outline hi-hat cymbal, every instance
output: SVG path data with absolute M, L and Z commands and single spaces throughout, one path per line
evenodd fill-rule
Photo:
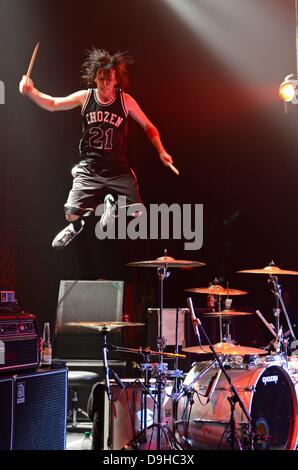
M 250 315 L 254 314 L 254 312 L 250 312 L 236 311 L 228 309 L 221 311 L 209 312 L 203 313 L 204 316 L 218 318 L 232 318 L 238 316 L 243 316 Z
M 274 264 L 272 261 L 269 265 L 263 268 L 257 269 L 249 269 L 238 271 L 236 272 L 241 273 L 261 274 L 272 275 L 298 275 L 298 271 L 289 270 L 285 270 L 281 269 Z
M 225 343 L 217 343 L 213 345 L 214 349 L 217 354 L 224 355 L 237 355 L 241 356 L 246 355 L 253 355 L 257 354 L 259 355 L 264 354 L 268 354 L 268 351 L 261 349 L 243 346 L 237 345 L 230 343 Z M 208 354 L 212 353 L 209 345 L 202 345 L 200 346 L 195 346 L 184 348 L 183 351 L 185 352 L 197 354 Z
M 146 325 L 143 323 L 127 322 L 105 321 L 107 322 L 102 321 L 104 322 L 71 322 L 65 323 L 65 325 L 70 326 L 77 327 L 81 327 L 95 329 L 101 331 L 103 328 L 107 328 L 108 330 L 125 327 L 133 327 L 142 326 Z
M 216 285 L 212 285 L 208 287 L 189 288 L 184 290 L 190 292 L 199 293 L 213 295 L 225 296 L 244 295 L 248 293 L 245 291 L 227 288 L 225 288 L 217 284 Z
M 167 267 L 178 268 L 183 268 L 185 267 L 192 268 L 204 266 L 207 264 L 201 262 L 185 260 L 177 260 L 169 256 L 163 256 L 153 260 L 143 261 L 131 262 L 126 264 L 127 266 L 136 267 L 162 267 L 166 265 Z

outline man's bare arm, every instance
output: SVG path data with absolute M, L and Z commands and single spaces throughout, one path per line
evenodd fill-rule
M 88 92 L 87 90 L 81 90 L 69 95 L 65 97 L 53 97 L 41 92 L 34 87 L 34 83 L 31 79 L 27 79 L 24 75 L 19 85 L 19 89 L 20 93 L 28 97 L 40 107 L 48 111 L 60 111 L 69 110 L 79 106 L 83 106 L 85 102 Z
M 166 166 L 173 163 L 173 159 L 166 151 L 161 141 L 158 131 L 151 121 L 148 118 L 134 99 L 128 94 L 124 94 L 125 100 L 125 104 L 128 112 L 131 117 L 142 126 L 146 133 L 148 137 L 158 152 L 161 160 Z

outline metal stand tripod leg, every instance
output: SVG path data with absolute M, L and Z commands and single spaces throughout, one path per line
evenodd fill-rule
M 109 370 L 107 357 L 107 353 L 108 347 L 107 340 L 108 328 L 104 327 L 103 327 L 102 331 L 103 343 L 103 359 L 104 367 L 105 385 L 109 406 L 109 427 L 108 425 L 109 430 L 108 433 L 107 446 L 109 450 L 112 450 L 112 395 L 110 385 L 109 374 Z

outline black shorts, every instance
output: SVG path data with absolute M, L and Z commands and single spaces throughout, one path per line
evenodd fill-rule
M 137 179 L 133 171 L 129 168 L 115 170 L 99 169 L 91 165 L 86 165 L 80 163 L 72 168 L 73 182 L 72 188 L 69 193 L 67 201 L 64 206 L 65 214 L 74 214 L 82 216 L 87 212 L 94 212 L 97 206 L 104 201 L 104 197 L 108 194 L 112 194 L 116 200 L 118 196 L 126 196 L 126 205 L 142 204 L 138 186 Z

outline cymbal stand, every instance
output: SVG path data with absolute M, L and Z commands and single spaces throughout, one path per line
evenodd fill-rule
M 149 393 L 150 388 L 150 384 L 151 372 L 152 368 L 150 366 L 150 352 L 143 350 L 141 354 L 144 358 L 144 362 L 141 369 L 144 374 L 144 387 L 142 388 L 141 405 L 141 432 L 144 437 L 143 442 L 146 442 L 147 430 L 148 426 L 147 411 L 147 397 Z
M 229 384 L 231 395 L 228 399 L 231 407 L 230 423 L 231 437 L 231 450 L 235 450 L 236 432 L 235 419 L 234 412 L 236 404 L 238 403 L 244 414 L 247 420 L 248 426 L 248 433 L 250 437 L 250 450 L 253 450 L 253 435 L 251 425 L 252 419 L 246 407 L 233 384 L 230 377 L 226 371 L 224 364 L 222 360 L 216 352 L 209 337 L 206 332 L 201 322 L 197 316 L 197 323 L 200 327 L 209 345 L 211 352 L 212 352 L 219 367 Z M 192 313 L 192 317 L 195 316 L 191 297 L 190 296 L 187 300 L 189 308 Z
M 179 308 L 176 308 L 176 313 L 175 336 L 175 353 L 177 356 L 175 360 L 173 379 L 174 377 L 174 383 L 172 392 L 172 396 L 174 399 L 172 406 L 173 418 L 173 423 L 172 428 L 175 433 L 175 423 L 177 419 L 178 407 L 178 402 L 175 398 L 176 394 L 181 390 L 181 388 L 183 377 L 183 371 L 179 370 L 179 359 L 178 355 L 179 351 L 179 339 L 178 335 L 179 331 L 179 312 L 180 314 Z
M 280 310 L 281 312 L 280 305 L 281 307 L 287 322 L 289 330 L 291 334 L 293 339 L 296 340 L 296 337 L 284 303 L 282 296 L 281 286 L 278 282 L 278 277 L 276 276 L 270 275 L 267 283 L 272 285 L 271 291 L 274 295 L 276 300 L 276 306 L 273 310 L 274 315 L 276 320 L 276 338 L 278 345 L 278 353 L 285 353 L 287 356 L 287 351 L 283 350 L 284 342 L 282 333 L 280 333 Z
M 143 444 L 147 443 L 147 432 L 150 428 L 152 432 L 149 442 L 148 449 L 150 449 L 153 435 L 155 428 L 157 433 L 157 446 L 156 450 L 162 450 L 161 439 L 161 434 L 162 432 L 170 450 L 174 450 L 178 448 L 178 445 L 173 434 L 162 422 L 162 399 L 163 391 L 166 385 L 167 375 L 167 363 L 159 364 L 158 365 L 156 380 L 156 387 L 154 391 L 151 388 L 150 379 L 151 381 L 151 371 L 154 369 L 152 364 L 150 364 L 150 356 L 152 353 L 149 348 L 139 348 L 139 352 L 134 349 L 116 346 L 110 344 L 107 348 L 122 352 L 137 353 L 143 356 L 145 362 L 140 365 L 140 369 L 144 374 L 144 384 L 138 378 L 135 382 L 140 384 L 142 388 L 141 409 L 141 428 L 137 434 L 124 447 L 124 449 L 131 447 L 136 450 L 143 450 L 139 447 Z M 148 427 L 147 404 L 147 398 L 149 395 L 157 409 L 157 422 L 154 422 L 154 412 L 153 415 L 153 423 Z M 153 354 L 159 355 L 157 351 Z
M 216 312 L 220 312 L 222 310 L 221 305 L 221 295 L 213 294 L 212 295 L 208 295 L 208 300 L 207 305 L 208 307 L 213 309 L 215 305 L 215 310 Z M 224 341 L 223 340 L 222 329 L 222 318 L 220 317 L 218 318 L 219 322 L 220 342 Z M 209 283 L 209 286 L 215 286 L 219 284 L 219 281 L 216 277 L 212 282 Z
M 109 414 L 108 435 L 107 444 L 108 450 L 112 450 L 112 395 L 111 391 L 109 378 L 110 374 L 107 358 L 107 352 L 109 348 L 107 341 L 107 335 L 109 331 L 107 327 L 104 326 L 102 329 L 103 347 L 102 345 L 103 351 L 104 376 L 105 378 L 105 387 L 108 399 L 109 407 Z
M 220 295 L 216 295 L 216 301 L 217 307 L 216 311 L 219 312 L 221 312 L 222 308 L 221 307 L 221 297 Z M 223 318 L 219 317 L 219 321 L 220 337 L 220 342 L 224 341 L 223 340 L 223 330 L 222 319 Z
M 164 287 L 164 280 L 168 278 L 171 274 L 168 270 L 166 261 L 163 267 L 160 267 L 157 269 L 157 273 L 159 281 L 159 307 L 158 328 L 158 332 L 157 347 L 159 351 L 163 352 L 166 346 L 166 340 L 163 336 L 163 324 L 162 320 L 163 314 L 163 309 Z M 160 358 L 160 363 L 164 362 L 162 354 Z M 167 257 L 167 251 L 165 248 L 164 252 L 164 256 Z

